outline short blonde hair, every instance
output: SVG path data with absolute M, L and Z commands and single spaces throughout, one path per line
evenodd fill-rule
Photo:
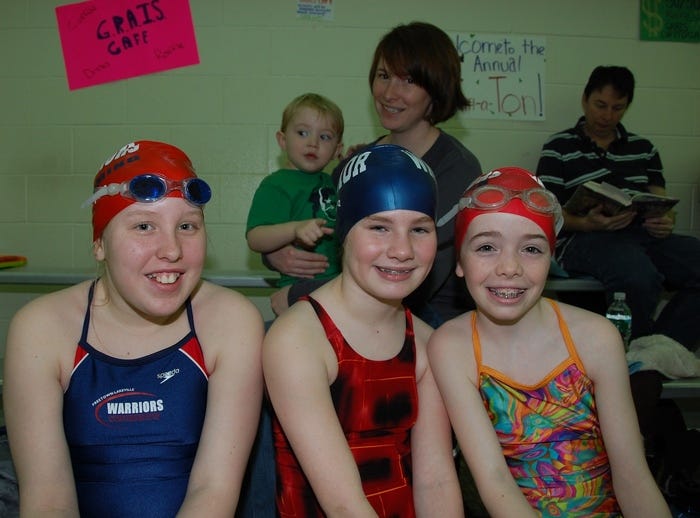
M 305 93 L 293 99 L 285 108 L 282 117 L 280 131 L 284 132 L 292 118 L 296 115 L 300 108 L 306 107 L 314 109 L 320 114 L 330 118 L 334 130 L 337 134 L 339 142 L 342 140 L 344 129 L 344 121 L 341 109 L 331 100 L 321 95 L 313 93 Z

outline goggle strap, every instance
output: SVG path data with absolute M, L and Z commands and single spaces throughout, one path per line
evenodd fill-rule
M 128 185 L 123 184 L 119 183 L 112 183 L 103 186 L 99 188 L 81 205 L 81 210 L 90 206 L 103 196 L 110 195 L 110 196 L 118 194 L 128 190 Z

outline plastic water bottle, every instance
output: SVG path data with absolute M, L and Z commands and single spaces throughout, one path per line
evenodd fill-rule
M 631 336 L 632 315 L 629 307 L 626 302 L 626 294 L 623 292 L 615 292 L 613 301 L 606 311 L 606 317 L 616 326 L 620 333 L 626 350 L 628 349 Z

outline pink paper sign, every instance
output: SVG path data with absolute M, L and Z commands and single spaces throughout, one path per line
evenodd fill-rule
M 195 64 L 199 63 L 195 34 L 188 0 L 91 0 L 55 7 L 68 82 L 70 90 Z

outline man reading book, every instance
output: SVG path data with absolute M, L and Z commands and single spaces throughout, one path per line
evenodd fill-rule
M 590 275 L 604 283 L 609 304 L 615 291 L 625 291 L 632 313 L 632 338 L 653 334 L 665 334 L 693 351 L 700 343 L 700 327 L 697 322 L 700 305 L 700 240 L 690 236 L 673 233 L 674 213 L 670 211 L 651 217 L 642 217 L 634 207 L 612 214 L 601 202 L 583 212 L 566 210 L 567 203 L 579 186 L 591 181 L 599 183 L 606 182 L 629 193 L 644 192 L 665 196 L 665 182 L 661 160 L 656 147 L 648 140 L 628 131 L 620 122 L 633 99 L 635 82 L 633 74 L 623 66 L 599 66 L 593 70 L 582 96 L 583 115 L 573 127 L 553 135 L 544 143 L 537 169 L 538 176 L 557 197 L 564 208 L 564 227 L 557 244 L 556 258 L 562 267 L 570 273 Z M 656 320 L 653 317 L 664 288 L 675 293 Z
M 564 226 L 557 243 L 556 258 L 569 273 L 594 276 L 604 284 L 609 304 L 615 291 L 625 291 L 632 314 L 632 338 L 653 334 L 667 335 L 692 350 L 697 348 L 700 337 L 698 318 L 700 303 L 700 239 L 673 233 L 674 215 L 670 211 L 659 216 L 642 218 L 637 210 L 626 210 L 607 216 L 604 204 L 597 204 L 584 212 L 575 214 L 564 209 Z M 634 77 L 626 67 L 600 66 L 593 70 L 582 96 L 583 115 L 574 127 L 553 135 L 544 143 L 536 173 L 564 206 L 579 186 L 589 181 L 609 183 L 630 193 L 634 191 L 665 195 L 665 182 L 659 153 L 650 141 L 627 131 L 620 122 L 632 101 L 634 92 Z M 681 414 L 671 400 L 660 400 L 662 378 L 659 372 L 648 370 L 636 372 L 630 376 L 631 389 L 647 453 L 660 466 L 676 465 L 665 445 L 676 442 L 669 415 Z M 664 287 L 675 294 L 655 321 L 653 317 Z M 667 498 L 672 499 L 677 496 L 665 491 Z

